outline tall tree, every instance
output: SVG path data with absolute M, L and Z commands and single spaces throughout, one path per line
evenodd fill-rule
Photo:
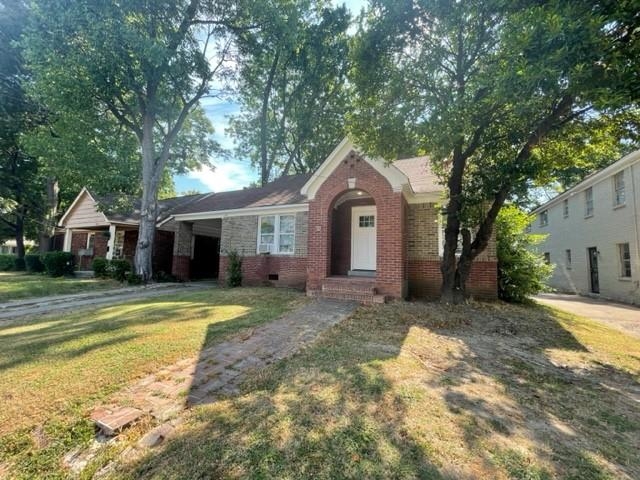
M 0 221 L 5 232 L 10 232 L 16 241 L 18 258 L 24 257 L 24 234 L 26 228 L 32 235 L 35 229 L 34 217 L 41 216 L 42 190 L 39 186 L 39 171 L 37 163 L 23 148 L 20 135 L 42 122 L 44 116 L 39 106 L 26 95 L 25 84 L 30 77 L 24 63 L 19 41 L 26 26 L 27 8 L 23 1 L 18 0 L 13 2 L 0 2 Z
M 628 70 L 635 67 L 628 62 L 629 39 L 617 33 L 613 8 L 601 13 L 590 2 L 528 2 L 429 0 L 407 1 L 375 0 L 355 41 L 353 77 L 357 95 L 351 128 L 359 143 L 370 152 L 392 158 L 403 152 L 427 153 L 446 186 L 445 241 L 442 265 L 442 299 L 446 302 L 460 302 L 466 298 L 465 285 L 474 259 L 484 250 L 490 240 L 497 215 L 509 197 L 524 193 L 531 182 L 549 174 L 555 167 L 541 152 L 547 138 L 575 122 L 583 121 L 588 111 L 623 108 L 637 100 Z M 460 242 L 462 246 L 460 256 L 456 252 Z
M 239 142 L 238 152 L 240 156 L 248 157 L 259 170 L 262 184 L 280 175 L 313 170 L 345 135 L 344 123 L 347 107 L 345 86 L 348 60 L 347 29 L 349 25 L 349 15 L 344 7 L 330 9 L 328 2 L 290 1 L 277 0 L 263 3 L 249 12 L 255 28 L 237 32 L 239 75 L 238 95 L 242 113 L 232 118 L 230 132 Z
M 151 252 L 155 230 L 158 193 L 166 167 L 172 156 L 180 156 L 182 152 L 175 150 L 177 139 L 189 116 L 197 107 L 201 98 L 209 92 L 211 81 L 223 75 L 227 51 L 226 25 L 235 9 L 225 3 L 201 0 L 131 0 L 126 2 L 81 0 L 48 0 L 34 2 L 35 21 L 27 38 L 29 63 L 40 83 L 54 82 L 60 97 L 90 99 L 97 108 L 109 113 L 121 126 L 134 135 L 141 152 L 141 173 L 142 183 L 140 228 L 135 257 L 135 271 L 146 280 L 152 278 Z M 207 164 L 209 152 L 203 152 L 196 158 Z

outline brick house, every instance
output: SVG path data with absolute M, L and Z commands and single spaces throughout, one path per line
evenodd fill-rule
M 214 268 L 224 282 L 228 252 L 235 250 L 243 256 L 243 281 L 247 284 L 270 284 L 305 288 L 309 295 L 356 299 L 367 302 L 382 301 L 386 298 L 433 297 L 438 295 L 441 281 L 440 266 L 443 234 L 438 205 L 443 199 L 442 188 L 430 171 L 426 157 L 398 160 L 391 164 L 362 155 L 345 138 L 314 173 L 283 177 L 262 187 L 202 195 L 170 208 L 158 222 L 159 232 L 173 232 L 172 273 L 181 279 L 193 279 L 196 255 L 194 238 L 205 224 L 210 233 L 219 235 L 219 259 Z M 474 264 L 468 284 L 469 291 L 475 296 L 493 298 L 497 297 L 497 264 L 495 254 L 495 243 L 491 242 L 490 246 Z

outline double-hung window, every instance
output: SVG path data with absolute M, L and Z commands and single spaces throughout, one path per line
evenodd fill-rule
M 585 217 L 588 217 L 593 216 L 594 212 L 594 208 L 593 191 L 592 187 L 589 187 L 589 188 L 585 190 Z
M 614 206 L 620 206 L 625 204 L 625 193 L 624 170 L 614 175 L 613 179 L 614 185 Z
M 258 247 L 257 249 L 258 253 L 289 254 L 293 254 L 295 246 L 295 215 L 269 215 L 259 217 Z
M 631 265 L 631 259 L 630 252 L 629 243 L 618 244 L 619 255 L 620 259 L 620 276 L 623 278 L 631 278 L 632 274 Z
M 542 227 L 547 226 L 548 224 L 548 212 L 549 211 L 545 210 L 539 213 L 539 226 Z

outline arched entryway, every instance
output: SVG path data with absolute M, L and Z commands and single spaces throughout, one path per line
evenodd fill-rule
M 331 220 L 331 237 L 330 274 L 336 276 L 352 276 L 375 277 L 377 262 L 377 210 L 374 198 L 366 191 L 359 189 L 349 189 L 335 199 L 330 212 Z

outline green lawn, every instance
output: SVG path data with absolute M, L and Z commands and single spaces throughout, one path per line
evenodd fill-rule
M 79 293 L 98 289 L 117 288 L 122 285 L 118 282 L 111 280 L 87 279 L 61 278 L 54 278 L 39 274 L 12 273 L 0 272 L 0 303 L 24 298 L 57 295 Z
M 300 293 L 281 289 L 215 289 L 151 299 L 109 307 L 101 307 L 91 312 L 54 316 L 35 321 L 0 323 L 0 397 L 2 404 L 0 411 L 0 474 L 22 478 L 65 478 L 61 463 L 62 456 L 76 446 L 86 444 L 93 436 L 93 424 L 87 419 L 92 408 L 131 381 L 182 359 L 196 355 L 203 346 L 212 344 L 227 336 L 277 317 L 305 298 Z
M 479 304 L 453 308 L 430 305 L 396 303 L 376 308 L 361 308 L 355 316 L 328 332 L 316 345 L 261 372 L 247 382 L 241 395 L 195 409 L 173 439 L 115 472 L 112 478 L 299 478 L 514 479 L 531 480 L 560 479 L 589 480 L 640 478 L 640 341 L 590 321 L 542 308 Z

